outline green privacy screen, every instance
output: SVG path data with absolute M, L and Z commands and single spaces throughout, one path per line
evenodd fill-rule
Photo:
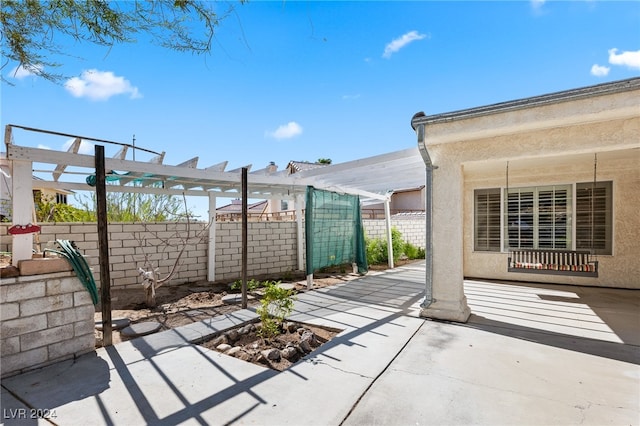
M 368 269 L 360 207 L 359 196 L 343 194 L 321 190 L 308 186 L 306 197 L 305 226 L 306 236 L 306 273 L 311 274 L 323 267 L 353 263 L 358 264 L 358 273 L 366 273 Z

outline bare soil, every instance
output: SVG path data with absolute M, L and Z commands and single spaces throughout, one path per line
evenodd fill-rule
M 132 324 L 143 322 L 155 321 L 161 324 L 161 330 L 166 330 L 230 313 L 240 309 L 240 304 L 226 304 L 221 300 L 226 295 L 239 292 L 230 290 L 229 283 L 212 283 L 204 282 L 160 287 L 157 291 L 156 300 L 157 306 L 153 308 L 147 307 L 144 302 L 144 292 L 141 285 L 139 289 L 112 289 L 111 296 L 112 306 L 111 315 L 112 319 L 123 318 L 129 319 Z M 331 286 L 349 281 L 359 277 L 359 275 L 339 272 L 335 273 L 330 272 L 314 275 L 314 282 L 313 289 Z M 287 281 L 294 285 L 294 292 L 299 293 L 307 291 L 306 281 Z M 129 339 L 121 334 L 119 330 L 112 330 L 112 343 L 115 344 Z M 259 307 L 259 292 L 251 292 L 252 299 L 247 302 L 249 307 Z M 96 329 L 96 347 L 102 346 L 102 332 Z M 101 307 L 97 305 L 95 319 L 97 324 L 102 321 Z

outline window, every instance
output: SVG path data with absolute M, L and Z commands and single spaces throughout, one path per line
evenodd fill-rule
M 505 240 L 505 248 L 566 249 L 571 249 L 571 229 L 570 225 L 571 209 L 571 185 L 562 185 L 560 186 L 552 186 L 508 189 L 505 218 L 506 235 Z
M 56 203 L 61 204 L 67 204 L 67 196 L 66 194 L 56 193 Z
M 612 181 L 607 182 L 587 183 L 580 183 L 576 184 L 576 250 L 589 250 L 594 254 L 612 254 Z
M 474 250 L 479 251 L 500 251 L 500 190 L 496 187 L 495 189 L 475 190 L 475 218 L 474 220 L 475 228 Z
M 499 188 L 474 190 L 474 251 L 501 251 L 500 243 L 502 240 L 504 250 L 519 248 L 571 250 L 587 250 L 594 254 L 612 254 L 612 210 L 612 182 L 594 182 L 576 183 L 574 194 L 572 185 L 562 185 L 514 188 L 505 191 L 502 206 Z M 573 201 L 575 197 L 575 212 Z

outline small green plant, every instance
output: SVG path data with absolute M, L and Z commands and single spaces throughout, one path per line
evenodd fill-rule
M 265 285 L 266 281 L 264 283 L 254 279 L 250 279 L 252 280 L 247 281 L 247 291 L 251 292 Z M 242 287 L 242 280 L 237 280 L 230 284 L 230 289 L 233 291 L 240 291 Z
M 266 282 L 264 289 L 264 294 L 256 311 L 260 318 L 262 323 L 262 327 L 258 332 L 261 337 L 272 337 L 280 334 L 283 321 L 292 313 L 294 302 L 293 291 L 280 287 L 280 281 Z

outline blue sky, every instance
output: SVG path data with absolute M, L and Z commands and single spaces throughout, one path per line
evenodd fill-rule
M 418 110 L 430 115 L 633 77 L 640 75 L 640 3 L 600 1 L 430 2 L 325 2 L 256 1 L 236 5 L 233 13 L 220 22 L 212 55 L 202 56 L 167 51 L 143 41 L 107 48 L 78 44 L 68 46 L 73 55 L 65 58 L 60 72 L 74 77 L 58 85 L 33 76 L 8 64 L 1 72 L 14 86 L 2 84 L 2 125 L 13 124 L 130 143 L 134 134 L 137 146 L 166 152 L 165 164 L 177 164 L 197 155 L 202 168 L 228 160 L 230 169 L 252 164 L 255 171 L 274 161 L 282 170 L 290 160 L 309 161 L 330 157 L 334 164 L 412 147 L 417 143 L 409 121 Z

